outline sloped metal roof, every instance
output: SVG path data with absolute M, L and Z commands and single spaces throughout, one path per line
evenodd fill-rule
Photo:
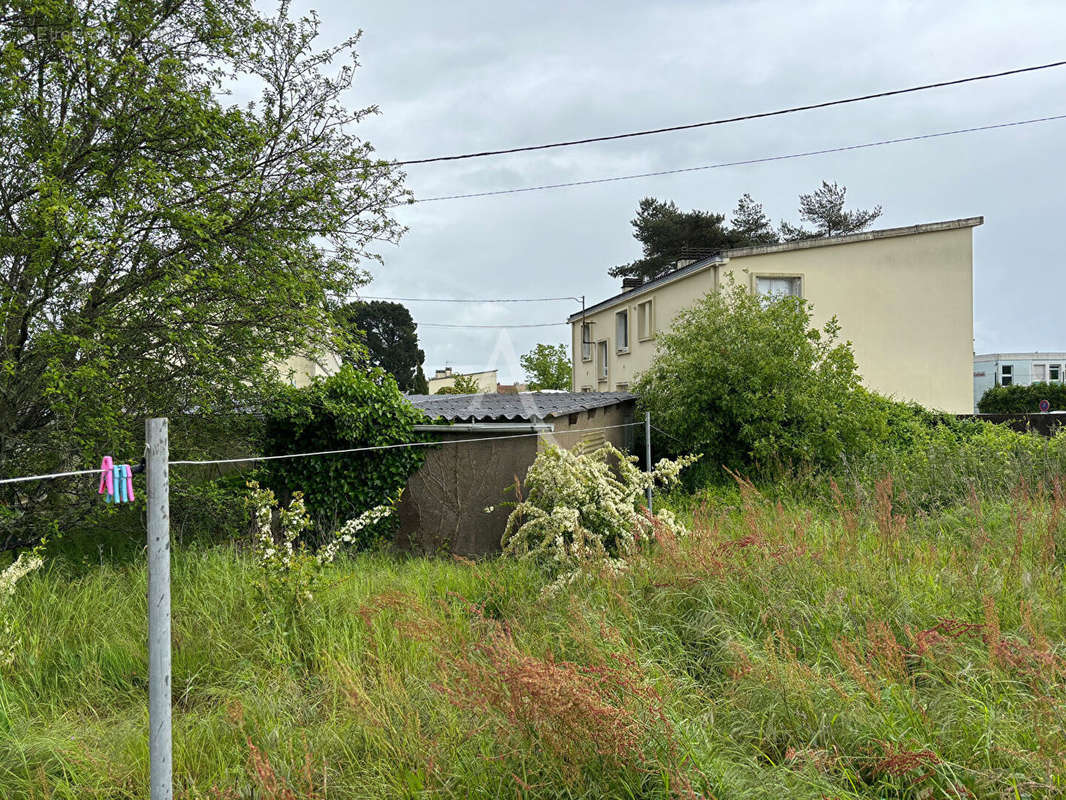
M 637 396 L 627 392 L 525 392 L 517 394 L 418 395 L 409 395 L 408 400 L 432 419 L 442 418 L 449 421 L 532 421 L 561 416 L 636 400 Z

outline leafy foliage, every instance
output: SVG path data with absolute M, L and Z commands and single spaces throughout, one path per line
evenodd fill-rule
M 879 205 L 869 210 L 858 209 L 848 212 L 844 209 L 847 187 L 823 181 L 821 187 L 812 193 L 800 195 L 799 212 L 802 219 L 813 226 L 813 230 L 805 229 L 802 225 L 793 225 L 785 221 L 781 222 L 780 231 L 781 237 L 788 241 L 844 235 L 865 230 L 870 224 L 881 216 L 882 210 Z
M 268 454 L 283 454 L 398 444 L 417 440 L 412 426 L 426 419 L 400 393 L 393 378 L 378 367 L 362 372 L 347 364 L 336 375 L 316 380 L 305 388 L 286 388 L 269 409 L 265 426 L 265 445 Z M 368 510 L 398 498 L 411 474 L 424 462 L 424 448 L 416 447 L 296 459 L 281 459 L 267 462 L 266 483 L 285 498 L 301 491 L 321 537 Z M 353 545 L 364 548 L 373 545 L 382 532 L 380 525 L 359 530 Z
M 811 194 L 800 194 L 799 211 L 802 219 L 814 227 L 809 229 L 783 221 L 778 232 L 762 208 L 747 192 L 741 196 L 727 226 L 724 214 L 701 210 L 681 211 L 674 202 L 645 197 L 640 201 L 637 215 L 631 222 L 634 237 L 641 245 L 644 254 L 641 259 L 611 268 L 609 274 L 615 277 L 628 277 L 649 280 L 675 269 L 679 260 L 704 258 L 724 249 L 777 243 L 783 239 L 787 241 L 840 235 L 864 230 L 882 214 L 880 205 L 870 210 L 844 210 L 846 187 L 823 181 L 821 187 Z
M 616 277 L 638 277 L 647 280 L 654 278 L 674 268 L 678 259 L 684 257 L 700 257 L 721 249 L 741 245 L 744 241 L 724 225 L 725 217 L 721 214 L 698 210 L 683 212 L 671 201 L 661 201 L 647 196 L 640 201 L 636 217 L 631 222 L 634 237 L 642 245 L 643 257 L 639 260 L 609 269 L 609 275 Z
M 524 494 L 508 519 L 502 542 L 504 555 L 536 562 L 558 577 L 551 589 L 558 589 L 598 569 L 621 570 L 639 544 L 650 540 L 656 526 L 667 526 L 677 533 L 681 532 L 669 510 L 650 515 L 645 506 L 645 490 L 653 486 L 667 488 L 676 485 L 681 470 L 697 460 L 699 456 L 685 456 L 673 461 L 662 459 L 651 473 L 642 472 L 636 465 L 638 459 L 607 445 L 587 453 L 579 447 L 569 450 L 550 445 L 540 452 L 527 472 L 522 488 Z
M 418 394 L 428 394 L 428 388 L 422 368 L 425 357 L 424 351 L 419 348 L 415 323 L 408 309 L 403 304 L 384 301 L 357 301 L 341 307 L 335 315 L 347 334 L 362 347 L 348 348 L 344 355 L 344 362 L 361 365 L 367 356 L 371 365 L 380 367 L 393 376 L 402 391 Z
M 572 382 L 572 365 L 568 348 L 564 345 L 552 345 L 540 343 L 520 358 L 520 364 L 525 372 L 528 388 L 532 391 L 547 389 L 570 390 Z
M 0 245 L 0 464 L 7 475 L 80 468 L 106 452 L 139 454 L 140 418 L 242 407 L 255 401 L 277 377 L 273 365 L 290 354 L 319 352 L 333 344 L 327 307 L 366 280 L 363 266 L 375 241 L 395 242 L 402 232 L 388 208 L 407 199 L 400 173 L 354 134 L 353 127 L 376 109 L 348 109 L 340 102 L 353 83 L 355 37 L 316 51 L 317 18 L 289 19 L 285 3 L 277 17 L 263 17 L 250 0 L 219 5 L 211 0 L 157 3 L 24 0 L 5 4 L 0 36 Z M 94 500 L 85 481 L 71 488 L 28 484 L 2 490 L 2 506 L 19 511 L 0 523 L 23 538 L 66 511 L 82 513 Z M 229 105 L 223 93 L 232 80 L 246 78 L 263 89 L 256 103 Z M 334 58 L 350 61 L 335 74 L 323 72 Z
M 480 393 L 480 388 L 475 378 L 470 375 L 459 374 L 454 376 L 453 385 L 440 387 L 435 394 L 453 395 L 474 394 Z
M 649 369 L 639 376 L 635 390 L 654 419 L 672 438 L 663 447 L 674 453 L 682 446 L 703 453 L 710 468 L 750 469 L 757 465 L 794 464 L 835 465 L 842 455 L 880 437 L 884 423 L 870 413 L 849 345 L 839 342 L 839 328 L 834 318 L 820 331 L 810 328 L 811 311 L 804 300 L 791 297 L 768 298 L 756 296 L 737 284 L 710 293 L 679 314 L 671 330 L 658 336 L 656 357 Z
M 1039 401 L 1046 399 L 1050 404 L 1050 410 L 1055 411 L 1066 410 L 1066 385 L 1060 383 L 1036 382 L 1027 386 L 1017 385 L 989 387 L 977 403 L 979 412 L 993 414 L 1028 413 L 1040 413 Z
M 750 194 L 746 193 L 739 199 L 730 221 L 731 228 L 746 245 L 760 245 L 777 243 L 780 239 L 770 219 L 765 213 L 762 205 L 754 201 Z

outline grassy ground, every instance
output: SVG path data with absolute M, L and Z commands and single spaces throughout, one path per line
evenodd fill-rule
M 382 798 L 401 797 L 1034 798 L 1066 795 L 1066 599 L 1062 580 L 1066 541 L 1062 501 L 1039 491 L 908 520 L 892 512 L 887 484 L 867 512 L 779 507 L 752 492 L 691 507 L 695 532 L 684 541 L 661 540 L 621 575 L 595 577 L 560 596 L 541 597 L 543 577 L 521 564 L 357 557 L 328 566 L 316 597 L 297 606 L 262 599 L 256 565 L 237 548 L 179 549 L 174 557 L 174 703 L 176 796 L 188 798 Z M 15 662 L 0 671 L 0 798 L 143 798 L 147 795 L 145 573 L 141 565 L 76 567 L 53 561 L 44 572 L 26 579 L 5 612 L 21 642 Z

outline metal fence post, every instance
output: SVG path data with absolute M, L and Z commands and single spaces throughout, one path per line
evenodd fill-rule
M 171 640 L 170 557 L 169 522 L 168 423 L 167 418 L 151 418 L 146 420 L 146 440 L 148 447 L 146 462 L 148 519 L 147 542 L 148 582 L 148 670 L 149 692 L 150 800 L 172 800 Z
M 650 440 L 651 428 L 651 422 L 650 411 L 645 411 L 645 441 L 646 469 L 649 476 L 652 472 L 651 438 Z M 646 491 L 648 512 L 653 513 L 653 503 L 652 498 L 653 490 L 650 483 Z

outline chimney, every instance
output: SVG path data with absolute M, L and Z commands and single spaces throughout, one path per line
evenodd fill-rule
M 452 367 L 448 367 L 444 369 L 437 369 L 435 372 L 434 378 L 437 379 L 449 377 L 452 375 Z
M 644 280 L 639 277 L 625 277 L 622 281 L 622 289 L 625 291 L 636 288 L 644 284 Z

